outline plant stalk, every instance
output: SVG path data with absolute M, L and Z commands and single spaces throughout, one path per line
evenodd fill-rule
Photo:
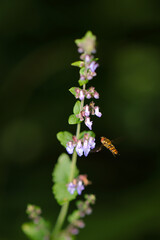
M 68 210 L 69 206 L 69 202 L 65 202 L 61 208 L 56 224 L 51 236 L 51 240 L 58 240 L 57 238 L 62 227 L 66 217 Z M 71 169 L 70 175 L 69 182 L 72 182 L 74 177 L 74 175 L 77 159 L 77 154 L 75 148 L 72 156 Z M 81 125 L 81 123 L 78 123 L 77 125 L 76 134 L 76 138 L 78 139 L 79 137 Z M 84 104 L 84 100 L 81 101 L 80 111 L 82 111 Z M 85 90 L 85 83 L 83 86 L 83 90 Z

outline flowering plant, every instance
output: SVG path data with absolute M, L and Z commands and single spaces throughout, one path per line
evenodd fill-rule
M 88 195 L 84 195 L 84 201 L 79 201 L 76 203 L 77 209 L 73 211 L 73 213 L 68 216 L 68 226 L 62 230 L 62 228 L 68 212 L 69 202 L 75 199 L 85 191 L 85 187 L 92 183 L 87 179 L 87 175 L 83 174 L 79 174 L 76 164 L 77 160 L 77 154 L 79 157 L 83 156 L 87 157 L 90 151 L 95 148 L 95 134 L 92 130 L 93 122 L 91 118 L 93 114 L 100 118 L 103 114 L 99 111 L 99 107 L 95 105 L 94 100 L 85 105 L 84 101 L 92 98 L 97 99 L 99 98 L 99 94 L 92 85 L 87 90 L 86 86 L 96 75 L 96 70 L 98 66 L 97 60 L 99 60 L 93 56 L 96 52 L 96 38 L 89 30 L 82 39 L 77 39 L 75 42 L 78 47 L 78 51 L 80 54 L 80 61 L 73 62 L 71 66 L 76 66 L 80 68 L 80 71 L 79 87 L 71 87 L 69 90 L 77 100 L 73 108 L 73 114 L 69 115 L 68 124 L 77 124 L 76 135 L 74 135 L 67 131 L 62 131 L 57 134 L 57 138 L 60 142 L 62 146 L 64 146 L 68 154 L 64 153 L 61 154 L 53 171 L 53 193 L 58 204 L 62 206 L 56 223 L 52 231 L 49 224 L 41 215 L 41 209 L 34 205 L 28 205 L 27 210 L 31 222 L 23 224 L 22 228 L 25 234 L 32 240 L 73 240 L 79 232 L 79 230 L 85 226 L 83 219 L 84 217 L 92 212 L 91 205 L 95 203 L 95 196 L 92 194 Z M 80 131 L 81 125 L 83 122 L 90 131 Z M 72 154 L 72 159 L 68 156 Z

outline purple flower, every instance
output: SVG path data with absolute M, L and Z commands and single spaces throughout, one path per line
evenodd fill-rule
M 72 235 L 76 235 L 80 232 L 79 231 L 77 228 L 73 227 L 70 231 Z
M 86 98 L 89 99 L 92 97 L 90 93 L 88 91 L 86 94 Z
M 82 229 L 83 228 L 85 227 L 85 223 L 81 220 L 76 220 L 74 223 L 75 226 Z
M 94 149 L 96 144 L 95 142 L 95 138 L 91 137 L 89 139 L 89 144 L 91 149 Z
M 95 108 L 95 115 L 99 117 L 103 116 L 102 115 L 101 111 L 100 113 L 99 111 L 99 107 L 97 105 Z
M 93 60 L 89 66 L 89 68 L 92 72 L 93 73 L 94 73 L 96 69 L 99 65 L 99 64 L 94 61 Z
M 79 98 L 81 101 L 84 100 L 85 96 L 83 90 L 80 90 L 79 97 Z
M 94 93 L 94 97 L 95 99 L 99 99 L 99 94 L 96 90 Z
M 86 214 L 89 215 L 92 213 L 92 210 L 89 206 L 86 210 Z
M 85 62 L 88 63 L 91 61 L 92 57 L 91 56 L 87 54 L 85 57 Z
M 80 89 L 79 88 L 75 88 L 76 96 L 74 97 L 79 98 Z
M 84 110 L 86 111 L 84 112 L 86 117 L 88 117 L 90 114 L 89 106 L 87 105 L 85 105 Z
M 85 120 L 85 124 L 91 131 L 92 129 L 92 123 L 94 122 L 90 121 L 90 117 L 86 117 Z
M 89 140 L 84 140 L 83 147 L 84 155 L 87 157 L 90 151 L 90 145 L 88 141 Z
M 69 154 L 72 154 L 74 150 L 74 146 L 72 141 L 69 141 L 67 144 L 67 145 L 66 149 Z
M 88 80 L 90 80 L 94 77 L 93 76 L 92 74 L 88 74 L 87 77 Z
M 85 80 L 85 75 L 80 75 L 80 80 Z
M 79 47 L 78 50 L 79 53 L 83 53 L 84 49 L 83 51 L 83 48 Z
M 83 154 L 83 148 L 81 140 L 78 140 L 77 142 L 76 151 L 79 157 L 80 155 L 80 158 Z
M 84 186 L 82 182 L 83 181 L 79 181 L 77 184 L 77 191 L 78 195 L 81 195 L 81 193 L 84 189 Z
M 76 191 L 76 185 L 71 182 L 70 182 L 67 187 L 67 188 L 71 195 L 72 194 L 73 196 L 75 189 Z
M 89 90 L 90 93 L 94 93 L 95 92 L 94 88 L 95 89 L 94 87 L 90 87 Z

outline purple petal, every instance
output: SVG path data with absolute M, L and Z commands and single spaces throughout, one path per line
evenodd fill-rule
M 99 117 L 103 116 L 102 115 L 101 111 L 100 113 L 99 111 L 99 107 L 97 105 L 95 108 L 95 115 Z
M 89 106 L 87 105 L 83 108 L 85 108 L 85 115 L 87 118 L 90 114 Z
M 91 137 L 89 139 L 89 144 L 91 149 L 94 149 L 96 144 L 95 142 L 95 138 Z
M 91 94 L 89 93 L 87 93 L 86 98 L 89 99 L 91 98 Z
M 81 101 L 84 100 L 85 96 L 83 90 L 80 90 L 79 97 L 79 98 Z
M 70 141 L 67 143 L 66 150 L 69 154 L 72 154 L 74 150 L 73 142 L 71 141 Z
M 77 191 L 78 195 L 81 195 L 82 191 L 84 190 L 84 186 L 82 182 L 83 181 L 79 181 L 77 185 Z
M 85 57 L 85 62 L 88 63 L 91 61 L 91 56 L 87 55 Z
M 94 96 L 95 99 L 99 99 L 99 93 L 95 91 Z
M 81 141 L 82 140 L 78 140 L 76 148 L 76 151 L 79 157 L 80 155 L 80 158 L 83 154 L 83 147 Z
M 90 121 L 90 117 L 86 117 L 85 120 L 85 124 L 91 131 L 92 129 L 92 123 L 94 122 Z
M 67 188 L 70 193 L 70 194 L 74 194 L 74 192 L 76 189 L 76 185 L 71 182 L 70 182 L 67 187 Z
M 89 67 L 92 72 L 95 72 L 96 68 L 100 65 L 94 61 L 90 63 L 92 64 L 89 65 Z
M 90 146 L 88 140 L 85 140 L 83 146 L 84 155 L 87 157 L 90 151 Z

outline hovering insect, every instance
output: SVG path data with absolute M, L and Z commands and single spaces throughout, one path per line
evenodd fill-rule
M 101 137 L 101 144 L 97 149 L 96 147 L 94 151 L 97 152 L 101 151 L 103 147 L 103 146 L 110 150 L 113 155 L 116 156 L 118 155 L 118 152 L 114 145 L 113 146 L 112 141 L 105 137 Z

